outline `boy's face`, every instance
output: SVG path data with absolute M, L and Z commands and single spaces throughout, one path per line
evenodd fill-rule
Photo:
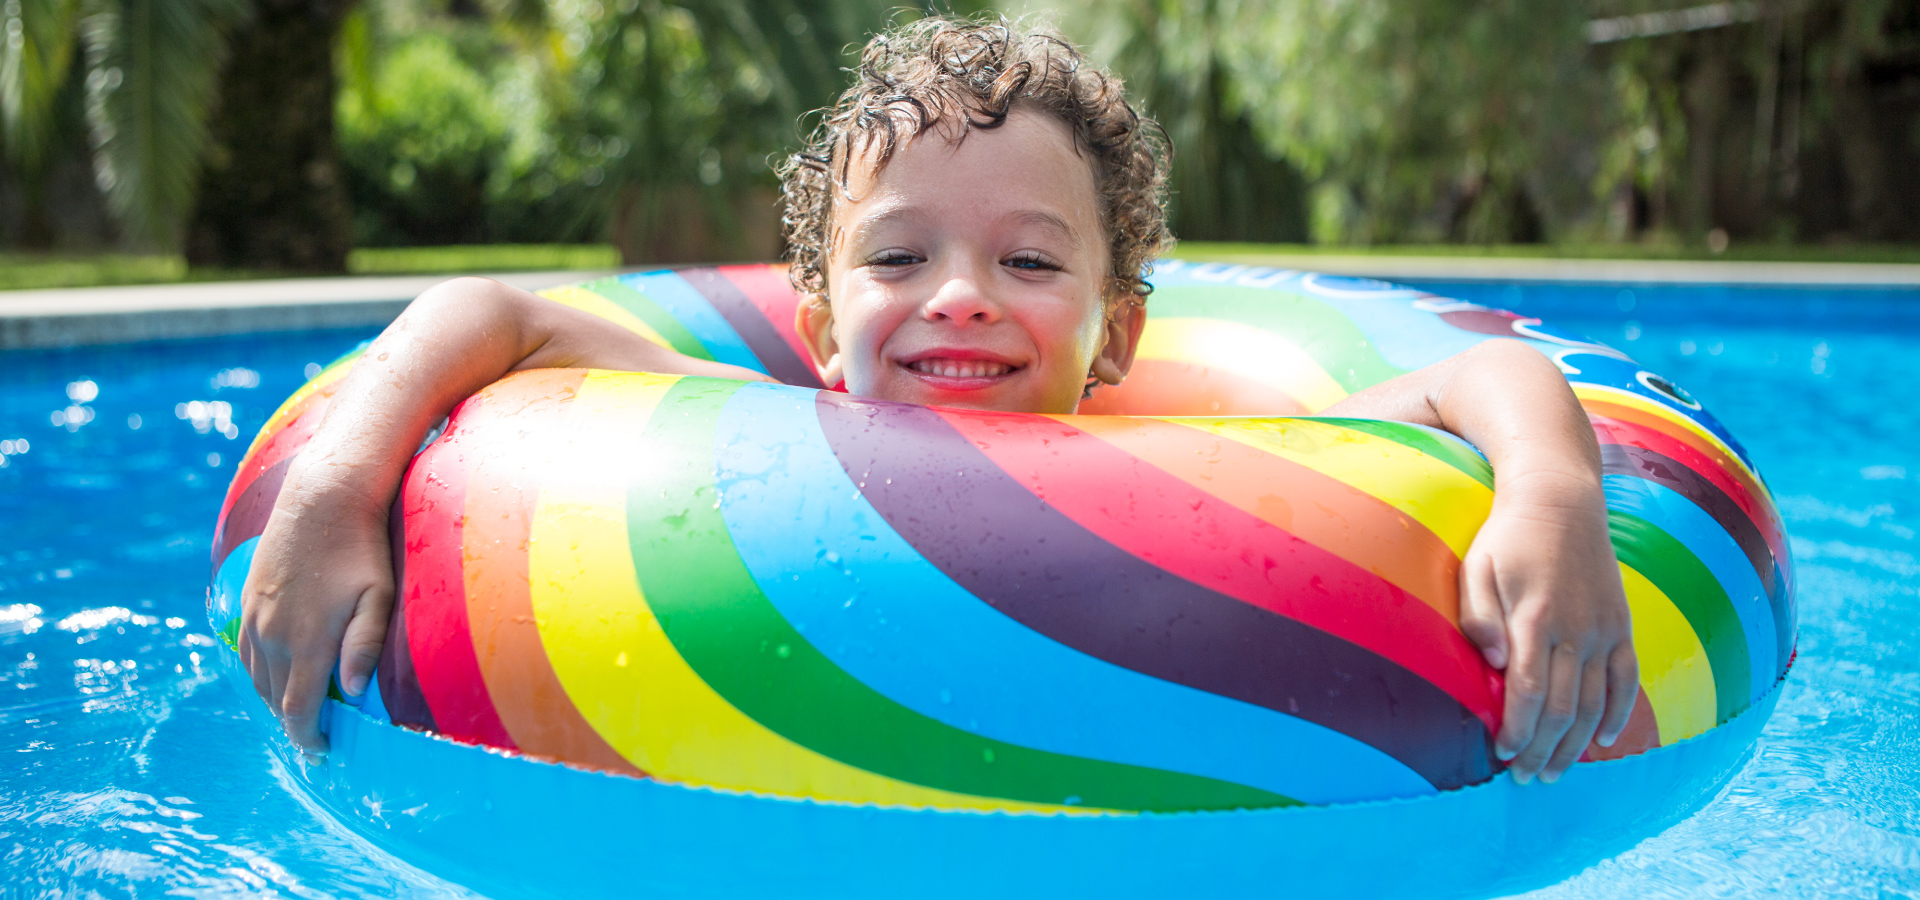
M 1090 372 L 1116 384 L 1129 366 L 1144 316 L 1136 305 L 1121 303 L 1111 318 L 1102 293 L 1109 257 L 1090 163 L 1075 153 L 1067 127 L 1050 116 L 1016 108 L 999 129 L 971 131 L 961 142 L 936 129 L 904 142 L 877 176 L 868 158 L 854 157 L 848 194 L 836 199 L 827 274 L 829 304 L 803 304 L 798 324 L 829 384 L 842 378 L 854 395 L 949 407 L 1049 413 L 1073 413 Z

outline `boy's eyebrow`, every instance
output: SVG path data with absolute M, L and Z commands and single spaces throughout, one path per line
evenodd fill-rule
M 1036 227 L 1052 233 L 1075 249 L 1079 249 L 1082 243 L 1079 234 L 1064 217 L 1048 211 L 1036 209 L 1024 209 L 1008 214 L 1004 220 L 1010 224 Z M 902 206 L 884 210 L 862 219 L 853 231 L 851 246 L 861 246 L 873 232 L 893 224 L 916 224 L 925 218 L 922 211 L 914 207 Z
M 1066 219 L 1054 213 L 1043 210 L 1030 209 L 1013 212 L 1007 218 L 1014 223 L 1033 226 L 1055 233 L 1057 237 L 1078 250 L 1081 245 L 1080 236 Z
M 890 225 L 899 224 L 915 224 L 923 218 L 919 210 L 909 206 L 895 206 L 860 220 L 853 232 L 848 246 L 858 247 L 864 244 L 873 232 Z

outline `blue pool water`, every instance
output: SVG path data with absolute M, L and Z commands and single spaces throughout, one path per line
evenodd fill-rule
M 0 849 L 7 896 L 255 895 L 321 897 L 471 895 L 380 850 L 306 802 L 247 716 L 258 704 L 215 677 L 203 607 L 211 527 L 233 466 L 265 416 L 319 364 L 369 335 L 361 330 L 75 350 L 0 353 L 0 754 Z M 1800 657 L 1753 760 L 1703 813 L 1535 897 L 1920 896 L 1920 491 L 1920 408 L 1907 370 L 1920 358 L 1920 292 L 1529 285 L 1454 283 L 1423 288 L 1531 313 L 1619 346 L 1701 398 L 1745 441 L 1776 493 L 1790 529 L 1801 589 Z

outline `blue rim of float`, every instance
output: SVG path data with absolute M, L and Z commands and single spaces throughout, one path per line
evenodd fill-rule
M 1712 801 L 1746 763 L 1781 694 L 1783 675 L 1765 697 L 1731 720 L 1690 739 L 1624 759 L 1577 764 L 1555 785 L 1516 786 L 1509 777 L 1424 797 L 1324 806 L 1241 811 L 1081 816 L 891 808 L 749 794 L 592 772 L 395 727 L 329 699 L 324 719 L 334 748 L 323 763 L 302 762 L 285 740 L 271 742 L 303 788 L 336 817 L 384 849 L 449 880 L 497 896 L 629 896 L 641 892 L 673 896 L 922 897 L 1065 894 L 1106 896 L 1280 894 L 1290 897 L 1470 897 L 1517 892 L 1563 880 L 1680 822 Z

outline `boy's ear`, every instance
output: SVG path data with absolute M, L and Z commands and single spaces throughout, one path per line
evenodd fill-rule
M 831 308 L 823 294 L 811 293 L 804 296 L 796 308 L 795 317 L 795 328 L 809 352 L 813 365 L 823 384 L 831 387 L 844 381 L 842 359 L 838 345 L 833 333 L 833 318 Z
M 1105 343 L 1093 362 L 1091 374 L 1104 384 L 1115 385 L 1121 384 L 1133 364 L 1147 316 L 1144 305 L 1129 298 L 1121 300 L 1117 309 L 1106 320 Z

